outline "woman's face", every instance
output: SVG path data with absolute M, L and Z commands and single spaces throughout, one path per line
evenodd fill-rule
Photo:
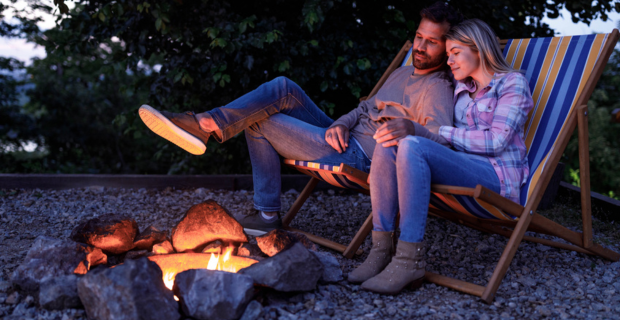
M 481 67 L 479 53 L 474 51 L 469 47 L 459 42 L 448 40 L 446 42 L 446 50 L 448 57 L 447 64 L 451 69 L 455 79 L 457 80 L 461 80 L 480 72 Z

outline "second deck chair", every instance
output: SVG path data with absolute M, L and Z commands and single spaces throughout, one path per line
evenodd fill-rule
M 427 272 L 428 281 L 481 297 L 483 301 L 490 303 L 507 271 L 521 241 L 525 240 L 602 257 L 612 261 L 619 261 L 620 254 L 593 243 L 590 196 L 587 102 L 619 38 L 618 30 L 614 29 L 610 34 L 506 40 L 502 42 L 505 58 L 515 69 L 523 71 L 528 79 L 534 102 L 534 108 L 529 116 L 524 135 L 528 152 L 530 175 L 526 184 L 522 187 L 520 203 L 513 202 L 479 185 L 475 188 L 468 188 L 440 185 L 433 185 L 429 213 L 482 231 L 499 234 L 510 238 L 486 287 Z M 550 179 L 571 135 L 577 126 L 578 133 L 581 187 L 582 232 L 573 231 L 538 214 L 536 210 Z M 344 254 L 350 257 L 373 227 L 368 219 Z M 565 240 L 561 242 L 525 235 L 526 230 L 549 235 Z

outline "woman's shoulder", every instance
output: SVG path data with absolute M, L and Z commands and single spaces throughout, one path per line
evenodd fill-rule
M 527 80 L 525 76 L 522 72 L 516 70 L 511 72 L 505 73 L 495 73 L 494 78 L 498 80 L 503 82 L 520 83 L 527 83 Z
M 495 87 L 496 86 L 499 91 L 500 90 L 514 87 L 518 87 L 529 88 L 529 84 L 526 77 L 521 72 L 517 71 L 505 73 L 498 74 L 497 72 L 494 76 Z

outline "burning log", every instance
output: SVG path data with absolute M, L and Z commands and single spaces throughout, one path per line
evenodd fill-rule
M 192 206 L 171 233 L 172 243 L 176 252 L 188 252 L 193 251 L 207 244 L 216 240 L 221 240 L 225 242 L 248 242 L 247 237 L 243 231 L 243 227 L 222 207 L 213 200 L 208 201 Z
M 138 231 L 138 227 L 136 221 L 130 218 L 117 215 L 109 214 L 97 218 L 91 219 L 81 223 L 73 229 L 70 238 L 75 241 L 88 244 L 101 249 L 106 253 L 115 254 L 120 254 L 131 250 L 134 246 L 134 239 Z

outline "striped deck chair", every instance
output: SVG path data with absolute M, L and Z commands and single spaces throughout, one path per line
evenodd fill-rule
M 527 155 L 530 167 L 530 175 L 526 184 L 522 187 L 520 202 L 515 203 L 479 185 L 475 188 L 468 188 L 433 184 L 429 213 L 481 231 L 499 234 L 510 238 L 486 287 L 428 272 L 426 276 L 428 281 L 481 297 L 484 302 L 491 303 L 500 284 L 522 240 L 598 256 L 614 261 L 620 260 L 620 254 L 593 242 L 590 197 L 587 102 L 619 38 L 619 31 L 615 29 L 609 34 L 598 34 L 578 36 L 501 40 L 505 58 L 515 69 L 523 71 L 528 79 L 534 102 L 534 107 L 528 118 L 524 134 L 528 151 Z M 560 158 L 575 128 L 578 132 L 581 187 L 582 232 L 573 231 L 538 214 L 536 210 Z M 371 221 L 367 220 L 354 239 L 357 243 L 348 245 L 346 255 L 351 256 L 371 230 Z M 526 231 L 549 235 L 562 239 L 561 242 L 525 235 Z

